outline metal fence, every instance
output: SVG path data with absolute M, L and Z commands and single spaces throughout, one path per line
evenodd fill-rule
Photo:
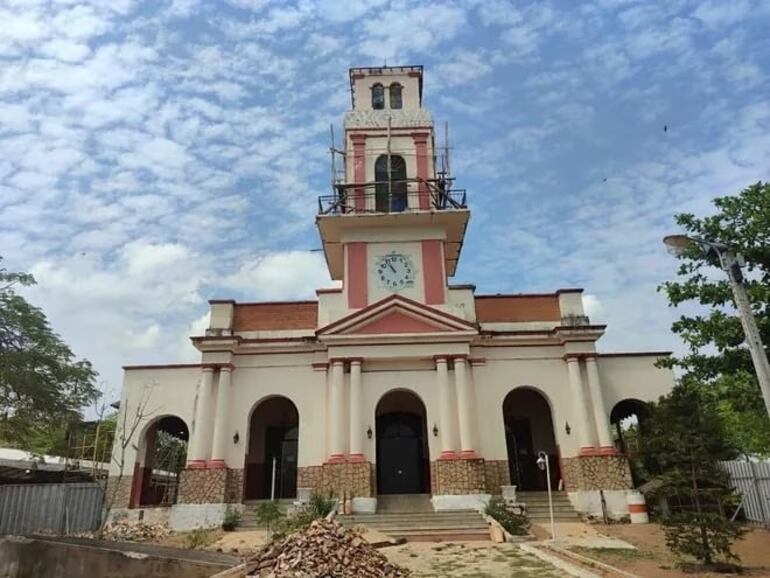
M 756 462 L 735 460 L 720 462 L 729 474 L 736 489 L 742 496 L 742 509 L 748 521 L 766 524 L 770 524 L 770 462 Z
M 96 530 L 100 526 L 104 496 L 104 490 L 96 483 L 65 483 L 60 484 L 41 484 L 7 485 L 0 486 L 0 534 L 11 534 L 22 535 L 43 532 L 52 532 L 58 534 L 69 534 Z

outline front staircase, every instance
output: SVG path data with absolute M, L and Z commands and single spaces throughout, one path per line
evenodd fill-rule
M 357 514 L 337 517 L 338 521 L 347 527 L 366 527 L 386 534 L 394 538 L 412 541 L 448 541 L 489 540 L 489 529 L 482 515 L 475 511 L 447 511 L 437 512 L 433 510 L 429 495 L 389 495 L 378 497 L 377 514 Z
M 541 523 L 550 521 L 548 493 L 544 491 L 534 491 L 532 492 L 517 492 L 516 497 L 518 503 L 524 503 L 526 506 L 526 512 L 530 520 L 535 523 Z M 570 522 L 575 522 L 580 521 L 580 517 L 570 502 L 566 492 L 558 492 L 552 492 L 554 516 L 555 521 Z

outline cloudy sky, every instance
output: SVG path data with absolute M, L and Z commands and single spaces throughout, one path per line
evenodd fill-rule
M 655 287 L 674 274 L 676 265 L 659 244 L 678 211 L 709 213 L 709 200 L 770 176 L 770 4 L 765 0 L 626 0 L 560 1 L 444 0 L 437 2 L 370 0 L 271 2 L 267 0 L 0 0 L 0 253 L 9 269 L 32 271 L 40 285 L 26 293 L 77 352 L 95 363 L 109 397 L 118 396 L 122 364 L 195 360 L 187 336 L 204 327 L 208 299 L 270 300 L 313 297 L 315 287 L 329 285 L 313 221 L 317 195 L 329 192 L 328 129 L 349 106 L 348 67 L 417 63 L 425 66 L 425 104 L 452 129 L 454 174 L 468 191 L 473 215 L 456 282 L 475 282 L 480 293 L 549 291 L 574 285 L 586 288 L 593 320 L 609 323 L 603 351 L 679 348 L 668 329 L 673 316 Z

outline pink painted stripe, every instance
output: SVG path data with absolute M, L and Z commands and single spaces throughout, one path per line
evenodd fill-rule
M 425 300 L 426 304 L 443 304 L 445 301 L 445 284 L 441 241 L 437 240 L 422 240 L 422 251 L 423 271 L 425 291 Z
M 367 247 L 366 243 L 360 242 L 346 244 L 348 260 L 347 275 L 348 306 L 351 308 L 361 308 L 366 307 L 368 299 L 367 290 Z

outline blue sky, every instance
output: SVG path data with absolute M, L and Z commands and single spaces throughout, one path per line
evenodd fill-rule
M 560 287 L 584 286 L 593 320 L 610 324 L 601 346 L 604 351 L 680 348 L 668 329 L 675 314 L 654 289 L 675 272 L 676 262 L 664 252 L 659 239 L 672 229 L 675 212 L 710 213 L 710 199 L 770 178 L 770 3 L 759 0 L 670 0 L 663 2 L 624 0 L 506 2 L 501 0 L 421 2 L 366 0 L 285 3 L 260 0 L 102 0 L 2 0 L 0 10 L 0 249 L 8 268 L 32 271 L 40 284 L 27 293 L 79 355 L 94 361 L 110 398 L 119 392 L 122 363 L 194 361 L 187 336 L 204 328 L 209 297 L 255 300 L 306 298 L 328 282 L 314 226 L 316 196 L 329 192 L 328 129 L 349 106 L 347 68 L 383 64 L 424 64 L 425 102 L 438 122 L 449 121 L 453 144 L 453 170 L 460 186 L 467 188 L 473 214 L 456 281 L 476 283 L 480 293 L 552 291 Z

